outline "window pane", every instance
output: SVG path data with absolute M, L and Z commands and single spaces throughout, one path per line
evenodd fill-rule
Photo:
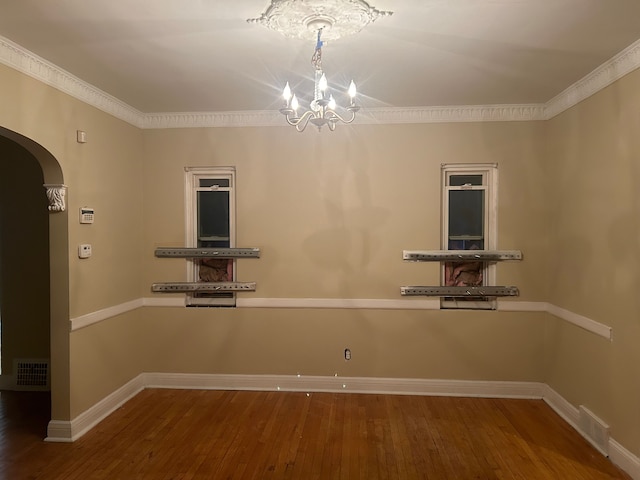
M 482 181 L 484 177 L 481 175 L 451 175 L 449 178 L 449 186 L 462 186 L 467 184 L 472 185 L 483 185 Z
M 216 185 L 220 187 L 229 187 L 230 183 L 229 179 L 224 179 L 222 178 L 218 179 L 212 178 L 208 178 L 206 179 L 200 179 L 199 182 L 199 186 L 202 187 L 210 187 Z
M 229 200 L 229 192 L 225 191 L 203 191 L 197 192 L 198 206 L 198 247 L 228 247 L 230 243 Z
M 484 190 L 453 190 L 449 192 L 449 230 L 448 234 L 450 240 L 482 240 L 484 236 Z

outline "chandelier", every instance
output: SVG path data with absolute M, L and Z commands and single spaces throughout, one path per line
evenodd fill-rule
M 348 89 L 349 104 L 343 109 L 347 111 L 343 116 L 336 111 L 337 106 L 335 100 L 329 91 L 327 81 L 322 69 L 322 35 L 331 40 L 354 34 L 379 17 L 393 15 L 391 11 L 381 11 L 371 6 L 365 0 L 272 0 L 270 5 L 260 17 L 246 20 L 250 23 L 259 23 L 290 38 L 310 39 L 316 36 L 316 46 L 311 62 L 314 68 L 314 95 L 308 109 L 299 115 L 298 110 L 300 106 L 297 98 L 287 82 L 283 92 L 284 106 L 279 110 L 285 117 L 288 124 L 295 127 L 297 131 L 302 132 L 310 122 L 320 129 L 325 125 L 333 132 L 338 122 L 348 124 L 353 122 L 360 107 L 356 105 L 356 87 L 353 79 Z
M 299 105 L 296 95 L 291 91 L 288 81 L 284 87 L 283 96 L 285 103 L 284 107 L 279 110 L 285 117 L 288 124 L 296 128 L 300 132 L 304 131 L 309 122 L 321 129 L 326 124 L 331 131 L 335 130 L 336 124 L 340 122 L 348 124 L 353 122 L 357 111 L 361 108 L 355 104 L 356 86 L 352 79 L 347 92 L 350 98 L 350 102 L 346 109 L 349 115 L 344 117 L 337 113 L 335 100 L 328 90 L 328 85 L 326 77 L 322 70 L 322 47 L 323 43 L 321 39 L 322 27 L 317 32 L 317 43 L 311 62 L 314 68 L 314 97 L 308 109 L 300 115 L 298 114 Z

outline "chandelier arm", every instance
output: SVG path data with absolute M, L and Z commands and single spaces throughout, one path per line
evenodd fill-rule
M 284 115 L 288 124 L 295 127 L 298 132 L 304 131 L 310 121 L 320 130 L 326 124 L 330 130 L 334 131 L 338 122 L 349 124 L 355 120 L 356 113 L 361 108 L 355 104 L 356 91 L 354 82 L 352 80 L 347 92 L 351 98 L 350 103 L 345 109 L 351 115 L 342 116 L 334 110 L 336 103 L 331 94 L 327 90 L 327 81 L 322 69 L 322 50 L 323 42 L 321 38 L 325 26 L 325 22 L 313 22 L 314 25 L 322 25 L 317 30 L 317 37 L 315 49 L 311 61 L 314 68 L 314 94 L 308 110 L 304 112 L 302 116 L 297 115 L 298 102 L 295 94 L 292 94 L 288 81 L 283 91 L 285 103 L 284 107 L 280 109 L 280 113 Z M 295 0 L 281 0 L 285 1 L 297 1 Z M 362 1 L 360 0 L 346 0 L 350 1 Z
M 295 127 L 298 132 L 302 132 L 306 127 L 310 119 L 314 116 L 314 112 L 307 110 L 302 116 L 298 117 L 294 117 L 293 119 L 287 114 L 285 117 L 288 124 Z
M 354 110 L 350 110 L 351 116 L 349 119 L 346 119 L 333 110 L 328 109 L 325 114 L 330 120 L 334 119 L 334 118 L 345 124 L 349 124 L 353 122 L 355 119 L 356 115 L 356 111 Z

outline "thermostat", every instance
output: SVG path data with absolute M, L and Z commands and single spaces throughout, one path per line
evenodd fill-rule
M 85 259 L 91 257 L 92 253 L 92 246 L 89 244 L 82 244 L 78 246 L 78 257 L 82 259 Z
M 93 208 L 85 207 L 81 207 L 80 210 L 80 223 L 83 224 L 90 224 L 94 223 L 94 210 Z

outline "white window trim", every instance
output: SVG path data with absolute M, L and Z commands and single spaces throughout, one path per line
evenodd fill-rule
M 230 179 L 230 186 L 221 188 L 218 190 L 229 190 L 230 232 L 230 247 L 236 247 L 236 223 L 235 219 L 236 207 L 235 193 L 236 189 L 236 172 L 235 167 L 185 167 L 185 247 L 197 247 L 197 235 L 196 231 L 197 213 L 197 193 L 200 189 L 199 180 L 203 178 L 226 177 Z M 236 297 L 234 293 L 232 298 L 196 298 L 187 294 L 186 305 L 214 306 L 235 306 Z M 188 282 L 197 281 L 197 269 L 194 261 L 188 260 L 186 264 L 186 276 Z M 236 278 L 236 261 L 233 260 L 233 282 Z
M 441 249 L 448 250 L 449 241 L 448 236 L 448 194 L 451 189 L 447 184 L 447 178 L 451 175 L 483 175 L 486 180 L 481 188 L 487 192 L 485 196 L 485 214 L 484 250 L 497 250 L 497 237 L 498 227 L 497 220 L 498 198 L 497 194 L 498 186 L 498 163 L 471 163 L 469 164 L 441 164 L 442 201 L 441 238 Z M 441 298 L 441 308 L 454 309 L 497 309 L 497 300 L 494 298 L 487 301 L 469 301 L 459 302 Z M 496 286 L 496 263 L 487 263 L 483 271 L 483 285 Z M 445 262 L 441 263 L 441 285 L 444 285 L 445 273 Z

